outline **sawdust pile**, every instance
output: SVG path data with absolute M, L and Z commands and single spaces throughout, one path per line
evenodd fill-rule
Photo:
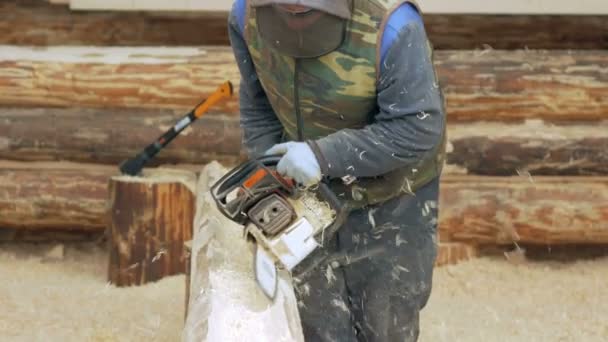
M 608 258 L 567 263 L 547 262 L 529 262 L 519 265 L 511 264 L 503 260 L 485 258 L 454 266 L 440 268 L 435 271 L 434 289 L 428 306 L 423 313 L 420 342 L 465 341 L 608 341 Z
M 0 248 L 0 323 L 0 341 L 179 341 L 184 317 L 185 276 L 170 277 L 160 282 L 141 287 L 120 289 L 106 284 L 108 254 L 101 248 L 90 244 L 67 247 L 64 251 L 50 251 L 52 246 L 31 244 L 17 245 L 2 244 Z
M 184 276 L 179 276 L 165 279 L 157 283 L 136 288 L 118 289 L 105 284 L 107 254 L 98 248 L 87 245 L 65 248 L 65 257 L 48 255 L 49 246 L 31 245 L 0 245 L 0 341 L 179 341 L 184 317 Z M 564 264 L 545 262 L 512 265 L 503 260 L 482 259 L 436 270 L 434 289 L 429 305 L 423 312 L 421 342 L 464 341 L 608 341 L 608 258 Z

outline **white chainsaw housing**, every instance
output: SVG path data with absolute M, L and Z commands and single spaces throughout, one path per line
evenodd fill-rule
M 289 200 L 296 212 L 296 220 L 278 234 L 271 238 L 267 237 L 262 230 L 253 224 L 249 224 L 246 228 L 246 232 L 255 238 L 257 250 L 254 267 L 256 279 L 262 290 L 269 298 L 273 299 L 276 292 L 278 267 L 291 271 L 301 262 L 318 248 L 319 244 L 315 237 L 323 233 L 323 230 L 332 224 L 336 214 L 327 203 L 320 201 L 311 195 L 302 197 L 296 200 L 290 198 Z

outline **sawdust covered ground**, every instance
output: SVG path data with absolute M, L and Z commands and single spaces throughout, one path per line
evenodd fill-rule
M 49 253 L 49 245 L 0 245 L 0 341 L 178 341 L 183 322 L 184 276 L 173 277 L 151 285 L 137 288 L 119 289 L 106 285 L 106 255 L 101 249 L 87 245 L 67 247 L 63 256 L 56 251 Z M 608 258 L 567 263 L 547 262 L 531 262 L 521 265 L 514 265 L 499 259 L 484 258 L 459 265 L 436 269 L 434 291 L 422 318 L 422 342 L 434 341 L 608 341 Z
M 49 246 L 31 245 L 0 245 L 0 321 L 0 341 L 178 341 L 184 313 L 185 277 L 179 276 L 166 279 L 158 283 L 138 288 L 118 289 L 106 284 L 107 255 L 102 249 L 89 245 L 65 248 L 64 258 L 57 252 L 49 252 Z

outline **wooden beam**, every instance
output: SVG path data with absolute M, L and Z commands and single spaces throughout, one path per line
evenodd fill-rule
M 0 2 L 0 44 L 51 46 L 56 45 L 135 46 L 173 46 L 228 45 L 227 13 L 183 13 L 83 11 L 72 11 L 66 6 L 53 6 L 40 1 L 6 0 Z M 494 49 L 608 49 L 608 20 L 597 12 L 592 15 L 549 15 L 545 12 L 541 15 L 459 14 L 438 14 L 425 12 L 426 29 L 434 46 L 439 49 L 473 49 L 491 45 Z
M 530 174 L 535 176 L 542 175 L 608 175 L 608 121 L 562 125 L 557 125 L 535 120 L 531 120 L 521 124 L 511 124 L 483 122 L 449 125 L 448 133 L 449 143 L 447 161 L 449 167 L 460 169 L 469 174 L 512 176 Z
M 89 163 L 118 164 L 124 160 L 133 157 L 177 122 L 185 113 L 171 110 L 139 109 L 36 108 L 2 108 L 0 112 L 0 159 L 23 161 L 59 161 L 63 160 Z M 164 164 L 201 164 L 216 160 L 229 163 L 238 161 L 241 150 L 241 138 L 238 118 L 226 118 L 218 115 L 202 118 L 186 130 L 150 162 L 149 166 Z
M 441 185 L 440 216 L 440 235 L 442 241 L 455 241 L 472 243 L 482 245 L 507 245 L 518 243 L 549 245 L 572 244 L 608 244 L 608 179 L 587 177 L 499 177 L 452 176 L 445 177 Z
M 79 106 L 102 107 L 156 108 L 189 110 L 227 79 L 238 85 L 240 75 L 230 48 L 91 48 L 61 47 L 38 49 L 3 46 L 0 50 L 0 105 L 75 107 Z M 450 122 L 463 121 L 494 120 L 512 121 L 533 118 L 562 121 L 606 119 L 608 111 L 608 76 L 604 66 L 608 61 L 608 51 L 437 51 L 436 62 L 441 87 L 445 88 Z M 214 113 L 237 116 L 238 100 L 236 95 L 233 100 L 214 108 Z

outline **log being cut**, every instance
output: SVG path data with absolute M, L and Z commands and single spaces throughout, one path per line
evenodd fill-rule
M 206 166 L 201 174 L 197 191 L 197 207 L 194 225 L 194 233 L 191 256 L 190 284 L 187 317 L 183 333 L 183 342 L 241 341 L 245 342 L 288 341 L 304 341 L 299 316 L 296 299 L 289 275 L 281 274 L 277 296 L 274 302 L 270 301 L 259 288 L 253 274 L 254 252 L 250 243 L 243 237 L 243 228 L 223 216 L 217 209 L 208 189 L 216 181 L 227 171 L 216 162 Z

